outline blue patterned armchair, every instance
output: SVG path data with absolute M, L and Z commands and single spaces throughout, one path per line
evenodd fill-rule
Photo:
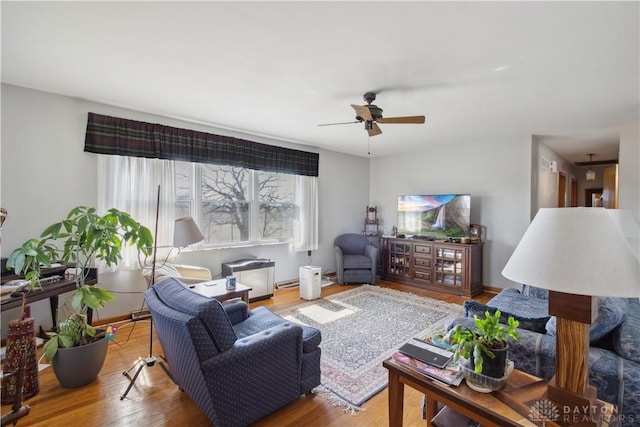
M 247 304 L 239 300 L 233 300 L 222 304 L 215 299 L 199 295 L 174 278 L 165 278 L 144 293 L 159 338 L 176 384 L 187 393 L 217 427 L 248 425 L 307 393 L 320 383 L 320 331 L 288 322 L 264 307 L 248 310 Z
M 378 248 L 373 245 L 366 236 L 361 234 L 349 233 L 340 235 L 334 240 L 334 245 L 337 265 L 336 267 L 337 279 L 339 284 L 352 283 L 365 283 L 374 285 L 376 281 L 376 271 L 378 252 Z

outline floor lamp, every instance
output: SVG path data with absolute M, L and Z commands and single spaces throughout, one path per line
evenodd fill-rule
M 130 382 L 125 392 L 121 395 L 120 400 L 124 399 L 134 384 L 143 367 L 152 367 L 158 364 L 173 382 L 173 378 L 165 363 L 167 362 L 163 355 L 153 356 L 153 319 L 151 318 L 150 323 L 149 346 L 149 355 L 146 357 L 139 357 L 138 359 L 129 370 L 123 372 L 123 375 L 129 378 Z M 174 225 L 174 240 L 173 247 L 185 247 L 205 239 L 195 222 L 191 217 L 183 217 L 175 220 Z M 150 287 L 155 286 L 156 274 L 157 248 L 157 241 L 160 205 L 160 186 L 158 186 L 154 243 L 150 283 Z M 129 377 L 129 373 L 137 366 L 138 368 L 133 377 Z
M 561 405 L 560 412 L 574 414 L 576 410 L 584 414 L 587 421 L 581 424 L 590 425 L 600 413 L 595 388 L 588 383 L 589 373 L 589 327 L 597 316 L 597 296 L 624 297 L 640 297 L 640 262 L 637 254 L 634 250 L 632 240 L 638 238 L 638 223 L 630 213 L 600 208 L 543 208 L 538 211 L 502 272 L 505 277 L 519 283 L 535 286 L 549 290 L 549 314 L 557 317 L 555 376 L 547 385 L 547 398 L 555 404 Z M 580 408 L 589 408 L 588 415 Z

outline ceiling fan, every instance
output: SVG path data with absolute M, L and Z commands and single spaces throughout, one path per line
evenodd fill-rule
M 377 123 L 398 124 L 423 124 L 425 121 L 425 116 L 414 116 L 394 117 L 384 118 L 382 115 L 383 110 L 372 103 L 376 98 L 376 92 L 366 92 L 362 97 L 368 104 L 363 106 L 351 104 L 356 113 L 355 121 L 348 122 L 321 124 L 317 126 L 325 126 L 358 123 L 364 122 L 366 130 L 370 136 L 375 136 L 383 133 Z

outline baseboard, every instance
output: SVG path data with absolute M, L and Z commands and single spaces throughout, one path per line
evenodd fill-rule
M 497 294 L 501 292 L 504 288 L 491 287 L 487 286 L 483 286 L 484 293 L 485 292 L 493 293 Z
M 92 319 L 92 326 L 96 327 L 99 326 L 103 326 L 113 324 L 143 320 L 150 318 L 150 314 L 144 316 L 142 312 L 141 315 L 131 313 L 107 318 L 96 319 Z M 147 311 L 148 314 L 148 310 L 142 310 L 139 312 Z

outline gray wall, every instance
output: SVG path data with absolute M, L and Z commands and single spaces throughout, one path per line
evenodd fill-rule
M 483 257 L 483 283 L 488 286 L 503 287 L 509 285 L 509 281 L 501 276 L 502 269 L 529 223 L 530 137 L 524 137 L 519 140 L 509 140 L 499 141 L 479 139 L 452 145 L 443 145 L 431 142 L 424 142 L 424 149 L 409 156 L 401 155 L 371 159 L 371 195 L 372 203 L 380 205 L 385 231 L 389 233 L 396 220 L 396 196 L 402 194 L 428 194 L 471 193 L 471 222 L 483 225 L 485 243 Z
M 312 263 L 322 267 L 323 271 L 335 270 L 333 239 L 342 232 L 361 232 L 369 194 L 369 160 L 364 158 L 220 130 L 212 127 L 23 88 L 3 84 L 1 88 L 1 206 L 8 210 L 10 216 L 3 226 L 1 255 L 6 258 L 16 247 L 29 238 L 38 236 L 46 226 L 63 218 L 71 208 L 80 204 L 96 206 L 97 178 L 96 173 L 97 155 L 83 152 L 87 113 L 92 112 L 246 138 L 261 142 L 318 152 L 320 156 L 319 165 L 319 250 L 312 253 Z M 288 244 L 231 249 L 213 249 L 194 252 L 184 251 L 176 257 L 176 262 L 191 263 L 208 267 L 216 274 L 220 272 L 222 262 L 248 257 L 266 257 L 276 261 L 276 281 L 298 278 L 298 268 L 309 263 L 306 252 L 293 252 Z M 139 273 L 122 272 L 117 274 L 102 274 L 100 280 L 104 288 L 116 292 L 117 300 L 100 310 L 98 315 L 105 318 L 128 313 L 132 310 L 139 309 L 142 303 L 141 292 L 147 287 Z M 38 325 L 46 327 L 51 324 L 47 300 L 32 304 L 32 312 Z M 19 316 L 16 309 L 2 314 L 3 319 L 11 319 Z M 6 321 L 2 321 L 4 337 L 6 334 Z
M 620 139 L 619 183 L 619 207 L 622 209 L 629 209 L 635 214 L 636 218 L 640 218 L 640 122 L 637 118 L 625 123 L 621 126 Z

